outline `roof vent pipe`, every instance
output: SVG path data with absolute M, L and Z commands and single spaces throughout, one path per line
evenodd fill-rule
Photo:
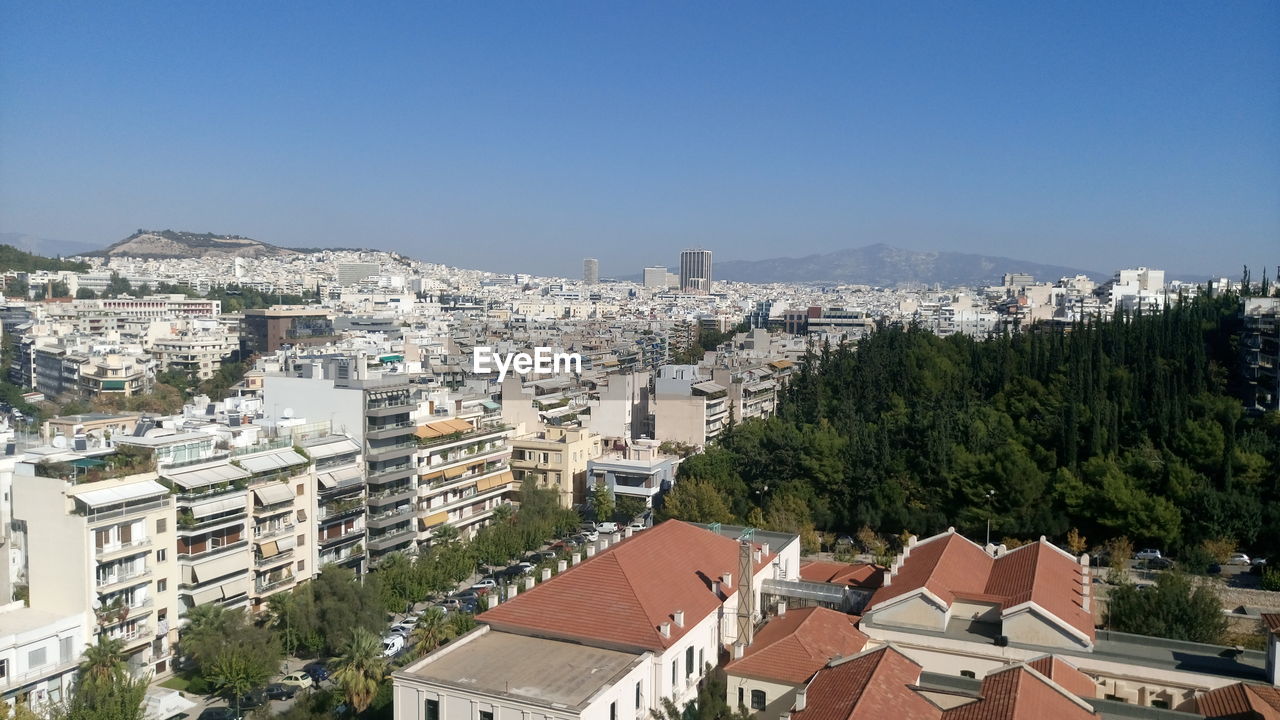
M 676 626 L 682 628 L 684 627 L 684 610 L 676 610 L 673 614 L 674 621 Z
M 733 583 L 733 576 L 732 572 L 724 572 L 721 577 L 721 581 L 722 585 L 727 587 L 731 587 Z
M 659 625 L 659 629 L 662 637 L 666 638 L 670 638 L 670 634 L 671 624 L 670 622 L 665 621 Z

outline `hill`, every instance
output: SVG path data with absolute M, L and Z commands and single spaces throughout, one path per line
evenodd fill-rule
M 81 262 L 74 262 L 45 257 L 26 252 L 11 245 L 5 244 L 0 244 L 0 271 L 20 271 L 24 272 L 47 271 L 65 271 L 84 272 L 88 270 L 88 265 Z
M 1006 258 L 954 252 L 934 252 L 906 250 L 881 244 L 867 246 L 798 258 L 777 258 L 755 261 L 729 261 L 716 263 L 713 274 L 716 280 L 763 283 L 774 282 L 860 284 L 889 287 L 910 283 L 940 284 L 947 287 L 988 285 L 999 282 L 1004 272 L 1028 272 L 1038 280 L 1056 280 L 1064 276 L 1087 275 L 1097 280 L 1105 280 L 1108 276 L 1095 272 Z
M 180 258 L 223 257 L 229 258 L 236 257 L 256 258 L 281 256 L 297 254 L 296 250 L 276 246 L 242 236 L 167 230 L 155 231 L 140 229 L 132 235 L 95 254 L 110 257 Z

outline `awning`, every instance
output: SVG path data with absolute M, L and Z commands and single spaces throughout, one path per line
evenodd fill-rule
M 444 472 L 446 478 L 452 480 L 467 474 L 468 468 L 465 466 L 459 466 L 448 469 Z
M 254 493 L 259 505 L 267 506 L 291 501 L 294 495 L 290 488 L 287 484 L 280 483 L 277 483 L 254 489 Z
M 770 379 L 768 380 L 764 380 L 747 385 L 747 389 L 753 392 L 761 391 L 773 388 L 776 384 L 775 380 Z
M 360 466 L 353 466 L 326 473 L 318 474 L 318 480 L 322 488 L 328 489 L 352 482 L 360 479 L 364 476 Z
M 221 589 L 225 598 L 233 598 L 243 594 L 247 594 L 249 587 L 249 579 L 247 574 L 246 576 L 221 584 Z
M 727 389 L 723 386 L 711 381 L 707 381 L 695 384 L 691 387 L 703 393 L 710 394 L 719 392 L 723 392 Z
M 489 410 L 500 410 L 502 406 L 499 404 L 490 400 L 485 400 L 480 403 L 483 407 Z
M 242 469 L 228 463 L 223 463 L 196 469 L 188 469 L 180 472 L 168 471 L 162 472 L 162 476 L 184 489 L 191 489 L 220 483 L 231 482 L 249 477 L 249 473 Z
M 246 567 L 246 558 L 241 552 L 235 552 L 208 560 L 200 564 L 192 566 L 193 583 L 202 583 L 231 574 L 244 571 Z
M 513 482 L 513 475 L 511 471 L 506 471 L 493 477 L 480 480 L 477 484 L 477 492 L 484 492 L 493 488 Z
M 276 541 L 268 541 L 259 545 L 260 554 L 262 558 L 270 558 L 280 553 L 279 549 Z
M 297 512 L 297 518 L 299 522 L 305 522 L 307 519 L 307 515 L 305 509 L 299 509 Z
M 221 586 L 213 586 L 211 587 L 193 591 L 191 595 L 192 599 L 193 605 L 201 605 L 223 599 L 223 591 Z
M 421 519 L 421 526 L 423 530 L 440 525 L 447 521 L 447 511 L 443 511 L 429 515 Z
M 246 510 L 245 494 L 240 493 L 233 497 L 223 498 L 193 505 L 189 508 L 195 518 L 201 518 L 236 510 L 242 511 Z
M 454 418 L 430 423 L 418 428 L 414 433 L 421 438 L 431 438 L 440 437 L 457 433 L 468 433 L 475 429 L 472 424 L 464 420 Z
M 441 470 L 442 471 L 437 471 L 421 476 L 421 480 L 429 482 L 437 480 L 445 476 L 445 471 Z
M 285 449 L 259 455 L 244 457 L 238 460 L 241 466 L 250 473 L 260 473 L 269 472 L 293 466 L 307 464 L 308 460 L 291 449 Z
M 292 549 L 296 546 L 296 536 L 290 535 L 282 538 L 277 541 L 277 546 L 280 552 Z
M 342 437 L 331 442 L 306 447 L 307 452 L 314 459 L 322 459 L 342 454 L 360 452 L 360 446 L 354 441 L 349 438 Z
M 89 491 L 74 495 L 77 499 L 91 507 L 103 507 L 141 499 L 154 496 L 165 496 L 169 494 L 169 490 L 159 483 L 152 480 L 142 482 L 132 483 L 115 487 Z

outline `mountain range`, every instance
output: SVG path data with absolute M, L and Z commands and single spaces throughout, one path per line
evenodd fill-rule
M 298 250 L 280 247 L 242 236 L 167 230 L 157 231 L 141 229 L 128 237 L 111 245 L 102 251 L 90 254 L 112 257 L 120 256 L 150 258 L 246 257 L 255 258 L 296 255 Z
M 1096 280 L 1108 279 L 1108 275 L 1099 272 L 1001 257 L 945 251 L 916 251 L 892 247 L 883 243 L 796 258 L 784 257 L 752 261 L 726 261 L 714 263 L 714 280 L 760 283 L 780 282 L 797 283 L 852 284 L 890 287 L 914 283 L 939 284 L 947 287 L 991 285 L 1000 281 L 1003 274 L 1008 272 L 1029 273 L 1039 281 L 1054 281 L 1065 276 L 1086 275 Z

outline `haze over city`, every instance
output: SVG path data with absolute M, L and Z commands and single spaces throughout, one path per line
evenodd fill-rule
M 917 3 L 909 5 L 732 3 L 416 5 L 58 3 L 6 2 L 0 13 L 0 230 L 103 248 L 142 227 L 240 234 L 283 246 L 371 247 L 467 268 L 577 276 L 582 256 L 599 257 L 601 276 L 636 276 L 644 265 L 672 264 L 681 247 L 714 247 L 719 261 L 796 256 L 879 243 L 910 249 L 972 252 L 1100 271 L 1145 264 L 1200 277 L 1271 263 L 1280 234 L 1280 10 L 1276 3 L 977 4 Z

